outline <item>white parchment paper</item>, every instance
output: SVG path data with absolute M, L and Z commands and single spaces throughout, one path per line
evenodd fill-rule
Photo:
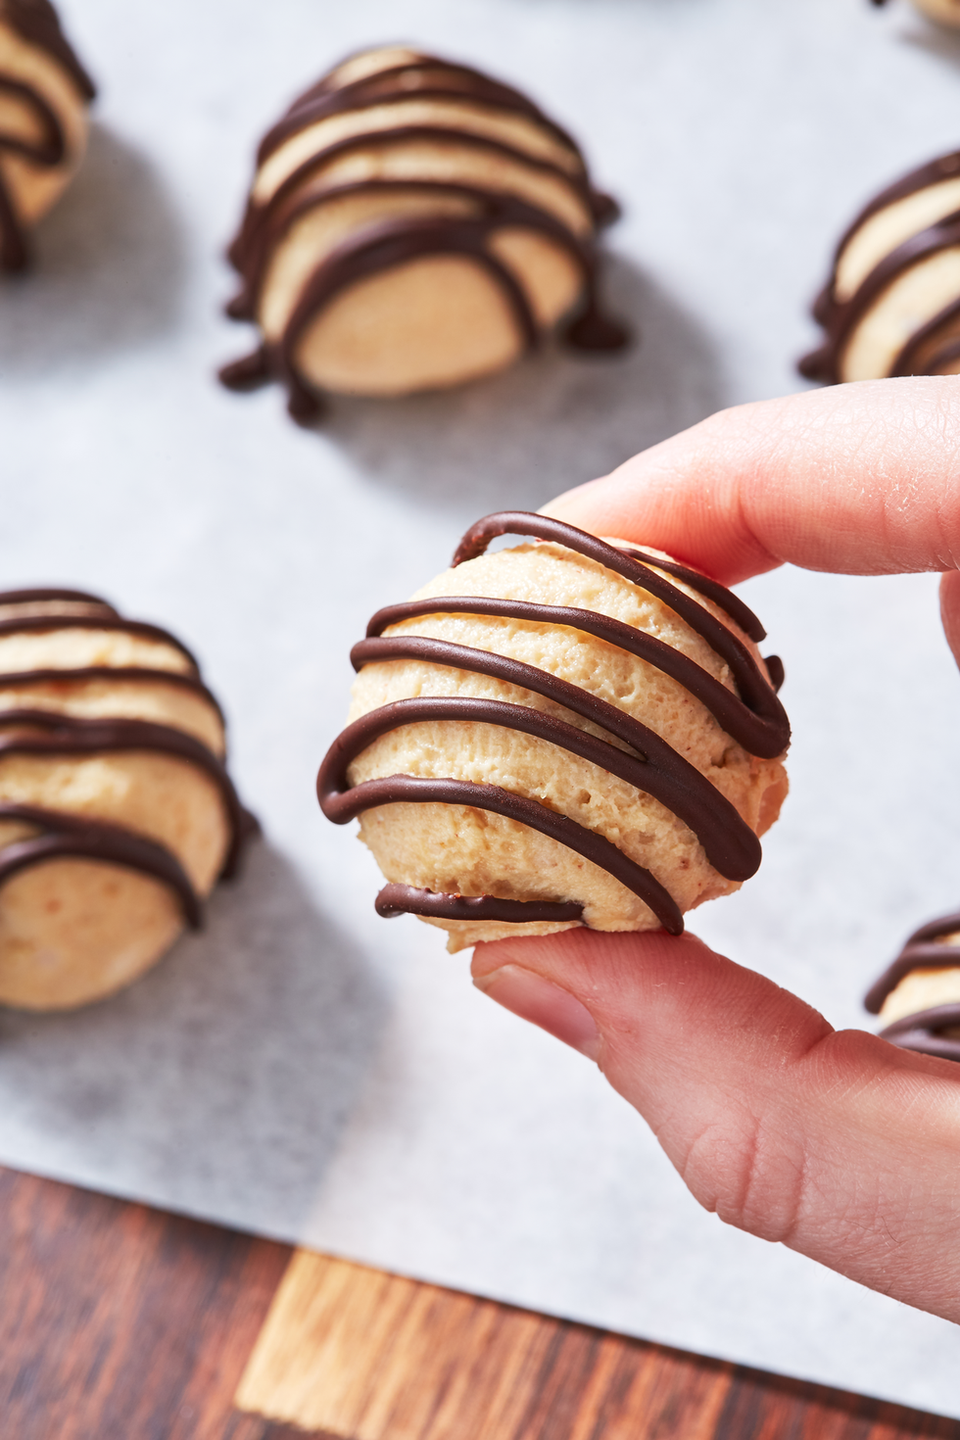
M 198 650 L 232 720 L 233 770 L 266 829 L 242 883 L 218 892 L 205 933 L 185 939 L 152 975 L 115 1000 L 66 1017 L 0 1013 L 0 1161 L 573 1318 L 960 1416 L 960 1332 L 722 1225 L 691 1201 L 643 1125 L 585 1061 L 481 999 L 437 933 L 407 919 L 385 925 L 372 911 L 379 875 L 359 844 L 321 820 L 313 795 L 315 768 L 345 715 L 350 647 L 375 607 L 405 595 L 445 565 L 465 524 L 495 507 L 533 507 L 723 405 L 798 388 L 792 362 L 816 337 L 805 313 L 839 230 L 877 187 L 960 141 L 960 39 L 932 30 L 903 2 L 878 13 L 863 0 L 367 0 L 323 8 L 311 0 L 168 0 L 162 5 L 64 0 L 71 34 L 103 87 L 89 158 L 73 189 L 42 228 L 36 274 L 0 288 L 1 582 L 62 582 L 102 591 L 129 613 L 170 625 Z M 218 310 L 233 288 L 220 255 L 240 213 L 255 140 L 289 98 L 346 50 L 403 36 L 481 65 L 523 86 L 583 138 L 599 180 L 623 199 L 626 217 L 612 234 L 609 294 L 643 334 L 643 346 L 622 360 L 583 360 L 549 352 L 470 390 L 382 404 L 338 401 L 323 431 L 304 434 L 287 421 L 277 389 L 238 399 L 217 388 L 211 372 L 250 343 Z M 786 698 L 795 726 L 792 795 L 755 882 L 694 918 L 703 937 L 803 994 L 838 1025 L 864 1023 L 859 996 L 913 925 L 958 903 L 957 675 L 938 631 L 933 577 L 857 580 L 784 571 L 744 586 L 788 667 Z

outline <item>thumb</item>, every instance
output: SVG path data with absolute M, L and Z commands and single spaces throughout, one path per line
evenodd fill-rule
M 577 929 L 549 937 L 511 939 L 477 946 L 473 962 L 474 981 L 487 995 L 596 1059 L 610 1084 L 646 1118 L 666 1153 L 698 1201 L 725 1221 L 767 1240 L 778 1241 L 874 1289 L 960 1322 L 960 1185 L 960 1066 L 903 1051 L 863 1031 L 835 1032 L 817 1012 L 768 980 L 715 954 L 694 937 L 654 933 L 606 934 Z

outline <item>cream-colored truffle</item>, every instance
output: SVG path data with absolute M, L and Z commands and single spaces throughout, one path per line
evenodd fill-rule
M 256 354 L 221 371 L 223 382 L 237 389 L 277 376 L 289 386 L 291 414 L 303 421 L 314 418 L 323 392 L 389 396 L 459 384 L 507 366 L 563 320 L 572 343 L 589 348 L 616 348 L 626 335 L 596 311 L 594 242 L 598 225 L 616 214 L 612 201 L 592 190 L 582 155 L 573 141 L 525 97 L 479 72 L 407 48 L 383 47 L 352 57 L 298 99 L 261 144 L 245 220 L 229 254 L 245 282 L 228 313 L 257 323 L 264 340 Z
M 762 635 L 756 619 L 728 592 L 658 554 L 646 565 L 633 545 L 598 539 L 539 515 L 490 516 L 465 537 L 462 561 L 418 592 L 411 602 L 379 613 L 353 658 L 359 669 L 348 726 L 327 756 L 317 784 L 322 806 L 338 824 L 359 813 L 361 834 L 390 884 L 381 897 L 381 913 L 407 909 L 450 931 L 450 950 L 510 934 L 544 934 L 581 924 L 600 930 L 681 929 L 683 912 L 737 887 L 760 863 L 756 838 L 776 819 L 788 785 L 781 759 L 790 731 L 764 664 L 743 625 Z M 540 536 L 539 542 L 483 554 L 490 537 L 504 533 Z
M 887 189 L 863 210 L 840 241 L 829 282 L 815 303 L 813 314 L 826 331 L 825 345 L 800 361 L 801 374 L 831 383 L 907 375 L 946 375 L 960 373 L 960 151 L 924 165 Z
M 175 638 L 152 626 L 125 620 L 98 598 L 68 591 L 19 591 L 0 595 L 0 1003 L 40 1010 L 68 1008 L 101 998 L 126 985 L 155 963 L 187 924 L 198 924 L 201 904 L 223 871 L 233 866 L 247 821 L 224 770 L 224 724 L 218 705 L 202 683 L 196 661 Z
M 28 231 L 55 203 L 80 164 L 87 142 L 89 104 L 95 93 L 94 86 L 63 34 L 56 12 L 47 0 L 0 0 L 0 269 L 19 270 L 29 261 Z

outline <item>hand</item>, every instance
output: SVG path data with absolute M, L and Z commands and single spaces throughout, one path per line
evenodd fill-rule
M 835 1032 L 818 1013 L 771 982 L 714 953 L 690 934 L 606 934 L 579 929 L 548 937 L 511 939 L 477 946 L 473 961 L 474 982 L 492 998 L 595 1059 L 611 1084 L 644 1116 L 695 1198 L 723 1220 L 768 1240 L 781 1242 L 862 1283 L 954 1321 L 960 1321 L 960 1065 L 903 1051 L 863 1031 Z M 661 548 L 728 584 L 787 562 L 817 570 L 864 574 L 940 570 L 943 626 L 956 659 L 960 655 L 960 377 L 851 384 L 726 411 L 630 460 L 612 475 L 569 492 L 547 510 L 585 529 Z

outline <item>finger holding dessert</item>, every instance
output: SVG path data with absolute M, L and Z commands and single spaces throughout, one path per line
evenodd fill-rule
M 954 1242 L 960 1217 L 956 1178 L 960 1152 L 960 1070 L 939 1056 L 901 1047 L 906 1029 L 885 1040 L 860 1031 L 838 1032 L 800 999 L 705 947 L 693 935 L 598 933 L 581 926 L 562 934 L 502 939 L 476 947 L 472 968 L 478 988 L 505 1008 L 546 1030 L 599 1064 L 608 1081 L 648 1120 L 667 1154 L 698 1201 L 726 1222 L 789 1247 L 908 1304 L 960 1322 L 960 1255 Z M 815 569 L 864 574 L 950 569 L 942 586 L 946 635 L 960 660 L 960 503 L 954 458 L 960 445 L 960 406 L 951 380 L 921 379 L 854 384 L 731 410 L 635 458 L 613 476 L 571 492 L 549 508 L 574 524 L 669 550 L 683 562 L 728 581 L 788 561 Z M 958 1010 L 960 965 L 951 944 L 960 922 L 950 916 L 904 958 L 911 969 L 888 988 L 892 1004 L 927 1008 L 903 1023 L 913 1029 L 950 1029 Z M 947 1027 L 928 1023 L 947 1004 Z

